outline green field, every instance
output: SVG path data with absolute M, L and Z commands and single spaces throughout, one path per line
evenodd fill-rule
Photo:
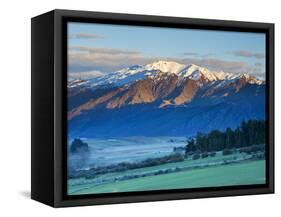
M 219 163 L 219 164 L 226 160 L 226 161 L 230 161 L 234 158 L 241 160 L 245 159 L 248 155 L 244 153 L 236 153 L 232 155 L 228 155 L 224 156 L 220 150 L 219 152 L 217 152 L 215 157 L 199 158 L 201 159 L 196 160 L 192 160 L 192 158 L 190 157 L 181 162 L 169 163 L 156 166 L 139 168 L 140 169 L 133 169 L 125 171 L 108 173 L 97 176 L 96 178 L 90 179 L 81 178 L 71 179 L 68 180 L 68 193 L 71 194 L 76 194 L 76 192 L 80 192 L 82 190 L 92 188 L 97 185 L 105 185 L 104 180 L 112 179 L 111 180 L 111 184 L 112 183 L 114 178 L 126 175 L 132 175 L 145 173 L 153 171 L 157 171 L 165 169 L 181 167 L 192 167 L 200 165 L 209 165 L 213 163 Z
M 201 169 L 197 169 L 166 174 L 139 178 L 98 185 L 93 187 L 90 183 L 83 185 L 83 187 L 73 188 L 70 194 L 89 194 L 102 193 L 119 192 L 138 191 L 155 190 L 166 189 L 189 188 L 224 186 L 255 184 L 261 184 L 265 183 L 265 160 L 254 161 L 218 166 L 210 167 Z

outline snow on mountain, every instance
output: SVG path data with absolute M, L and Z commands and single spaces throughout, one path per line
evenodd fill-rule
M 109 73 L 106 75 L 105 76 L 94 79 L 91 79 L 90 83 L 92 86 L 107 85 L 113 84 L 116 86 L 121 86 L 125 84 L 128 84 L 137 80 L 140 80 L 152 74 L 152 73 L 156 73 L 152 70 L 150 71 L 145 69 L 145 67 L 137 65 L 136 65 L 126 68 L 113 72 Z
M 159 74 L 159 72 L 162 73 L 170 73 L 177 74 L 181 69 L 185 67 L 185 65 L 177 63 L 178 62 L 168 61 L 163 61 L 159 60 L 154 62 L 153 63 L 142 66 L 138 65 L 134 65 L 130 67 L 119 70 L 115 72 L 110 73 L 104 76 L 97 79 L 94 79 L 91 81 L 92 85 L 114 84 L 115 85 L 119 86 L 143 79 L 147 77 L 152 77 Z
M 188 79 L 197 80 L 202 79 L 206 81 L 215 81 L 219 79 L 215 76 L 215 74 L 204 68 L 196 66 L 197 67 L 192 66 L 189 68 L 192 68 L 192 72 L 191 70 L 188 70 L 188 74 L 187 74 L 184 76 L 190 78 Z
M 259 85 L 264 83 L 264 81 L 260 80 L 255 77 L 245 73 L 240 75 L 236 78 L 245 79 L 248 83 L 253 84 L 257 84 Z
M 68 88 L 78 87 L 79 86 L 84 85 L 88 82 L 85 80 L 84 80 L 77 78 L 79 79 L 72 79 L 68 81 Z
M 71 86 L 68 87 L 73 87 L 76 85 L 88 85 L 92 87 L 103 85 L 109 85 L 122 86 L 126 84 L 129 84 L 137 80 L 143 79 L 147 77 L 161 79 L 162 75 L 164 79 L 170 73 L 178 76 L 180 80 L 186 79 L 187 78 L 193 80 L 198 80 L 206 82 L 221 81 L 226 81 L 222 83 L 234 82 L 237 79 L 245 78 L 248 83 L 255 84 L 261 84 L 264 82 L 252 76 L 247 74 L 238 74 L 219 71 L 218 72 L 209 70 L 206 68 L 193 64 L 186 65 L 182 64 L 172 61 L 167 61 L 159 60 L 143 66 L 136 65 L 113 72 L 100 76 L 95 77 L 83 82 L 72 82 Z
M 217 78 L 217 80 L 231 80 L 236 78 L 241 75 L 239 74 L 230 73 L 226 72 L 221 71 L 217 72 L 213 72 L 213 73 Z
M 212 82 L 210 81 L 227 80 L 231 80 L 236 78 L 241 74 L 237 74 L 220 71 L 219 72 L 215 71 L 211 71 L 206 68 L 202 67 L 199 66 L 194 64 L 189 64 L 191 65 L 188 65 L 178 73 L 179 77 L 187 77 L 190 79 L 194 80 L 198 80 L 201 78 L 205 79 L 207 81 Z
M 68 80 L 70 81 L 77 80 L 81 79 L 79 80 L 87 80 L 89 79 L 98 77 L 106 75 L 103 72 L 95 70 L 91 70 L 93 71 L 76 72 L 70 72 L 68 75 Z
M 182 70 L 185 66 L 186 65 L 182 64 L 172 61 L 167 61 L 159 60 L 145 66 L 145 69 L 150 71 L 154 70 L 158 70 L 163 72 L 167 72 L 175 74 L 179 74 L 177 73 Z

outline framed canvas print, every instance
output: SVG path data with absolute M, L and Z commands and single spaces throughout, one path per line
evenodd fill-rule
M 274 24 L 136 15 L 59 10 L 55 10 L 32 19 L 32 198 L 55 207 L 163 200 L 242 195 L 274 193 Z

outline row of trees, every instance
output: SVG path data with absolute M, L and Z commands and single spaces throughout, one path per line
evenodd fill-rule
M 93 178 L 98 175 L 109 173 L 127 171 L 125 170 L 137 169 L 141 168 L 148 167 L 156 166 L 168 163 L 173 163 L 177 162 L 184 161 L 184 157 L 182 154 L 178 153 L 172 153 L 172 154 L 160 157 L 154 158 L 148 158 L 143 160 L 139 162 L 120 162 L 120 163 L 103 166 L 94 167 L 88 170 L 71 171 L 68 173 L 68 177 L 71 178 L 77 178 L 82 177 L 89 178 Z
M 202 133 L 198 133 L 194 138 L 188 139 L 186 149 L 186 153 L 194 152 L 198 151 L 203 152 L 218 151 L 226 149 L 230 149 L 237 148 L 252 146 L 252 145 L 265 144 L 266 134 L 265 121 L 259 120 L 250 120 L 246 122 L 243 121 L 240 126 L 233 130 L 231 128 L 227 128 L 225 132 L 222 132 L 218 130 L 214 130 L 206 134 Z

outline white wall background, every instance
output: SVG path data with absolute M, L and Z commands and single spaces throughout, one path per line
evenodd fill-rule
M 18 216 L 22 215 L 31 216 L 103 216 L 195 216 L 242 216 L 268 216 L 271 212 L 275 217 L 280 210 L 280 174 L 279 170 L 281 162 L 280 151 L 281 133 L 280 135 L 281 121 L 280 117 L 281 102 L 279 96 L 281 92 L 280 55 L 281 50 L 279 38 L 281 37 L 281 21 L 279 0 L 254 1 L 238 0 L 227 1 L 223 0 L 183 0 L 161 1 L 145 0 L 74 0 L 47 0 L 43 1 L 29 0 L 20 1 L 11 0 L 1 1 L 0 26 L 0 53 L 1 57 L 0 66 L 0 133 L 1 137 L 0 148 L 0 216 Z M 276 53 L 276 131 L 276 195 L 247 196 L 190 200 L 115 205 L 75 208 L 53 209 L 29 199 L 30 185 L 30 53 L 30 18 L 55 8 L 130 13 L 205 18 L 267 22 L 276 23 Z

